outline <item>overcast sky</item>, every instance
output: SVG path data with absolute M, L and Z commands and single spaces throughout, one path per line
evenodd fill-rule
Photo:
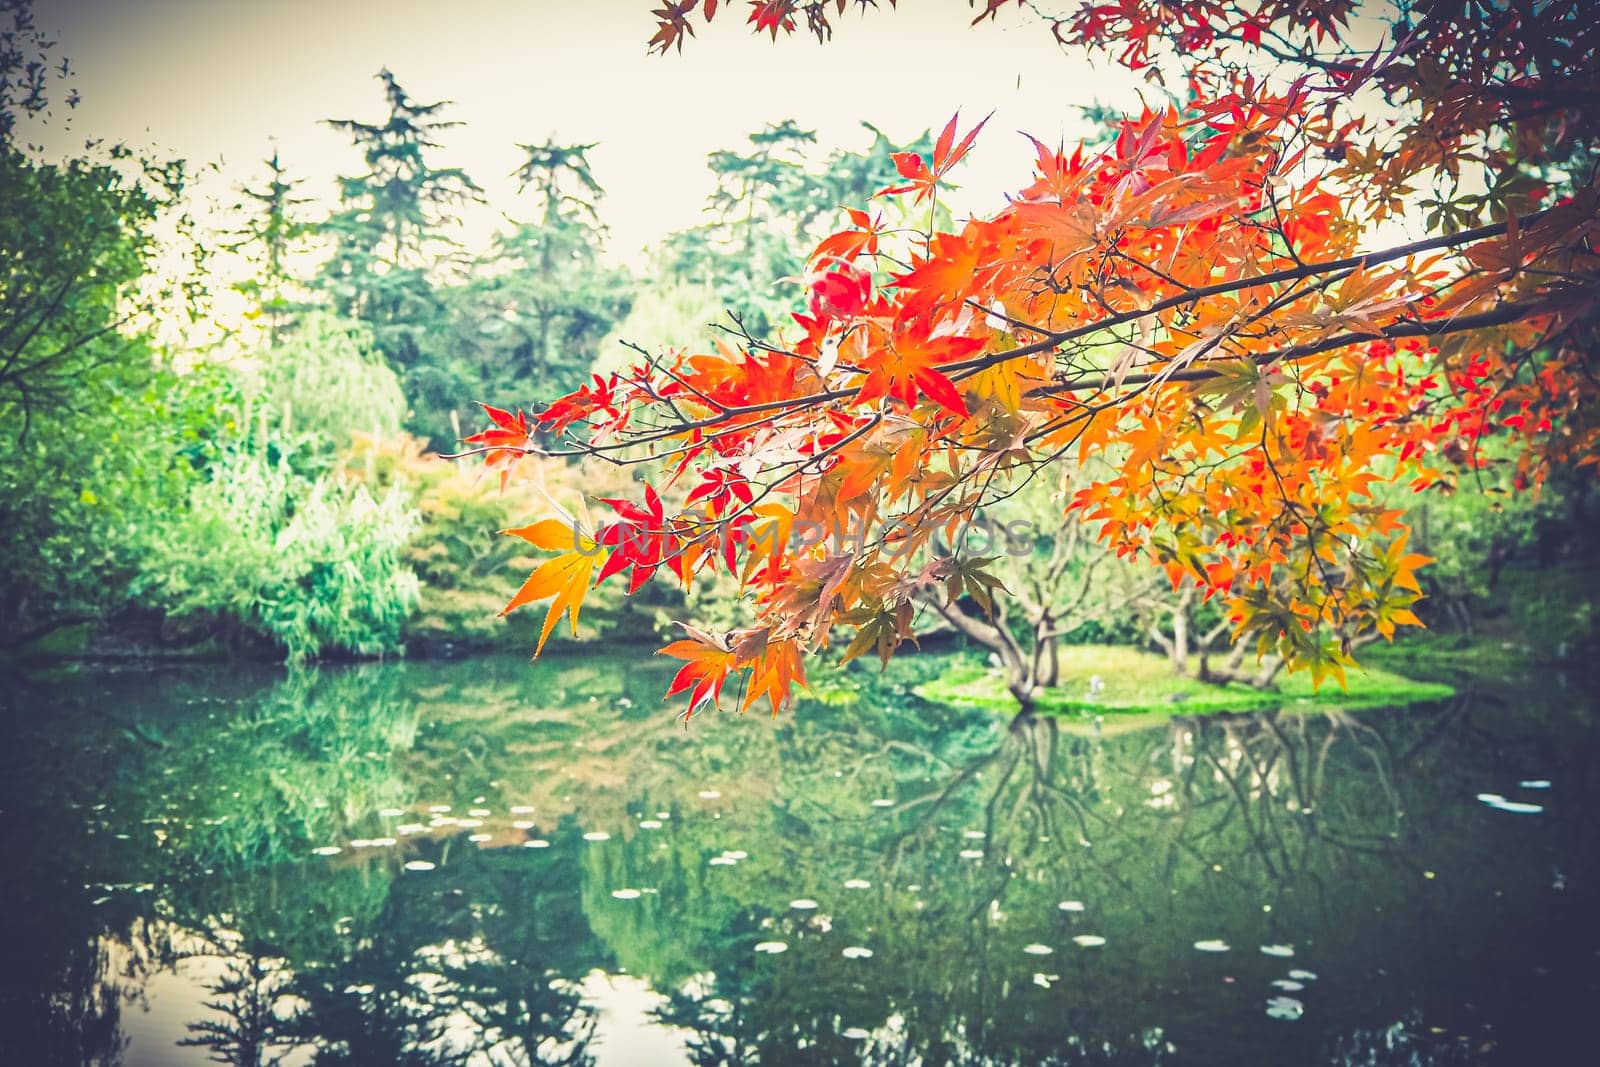
M 292 172 L 309 180 L 306 191 L 331 199 L 335 174 L 357 170 L 359 160 L 345 137 L 320 124 L 326 117 L 380 118 L 383 106 L 375 72 L 387 65 L 416 101 L 453 100 L 449 115 L 465 125 L 448 133 L 440 163 L 465 167 L 502 211 L 517 207 L 508 174 L 518 161 L 517 142 L 599 141 L 590 161 L 609 194 L 603 211 L 618 258 L 637 263 L 639 248 L 698 220 L 711 185 L 704 158 L 713 149 L 735 147 L 763 123 L 790 117 L 819 132 L 820 149 L 866 146 L 865 119 L 900 141 L 940 125 L 959 108 L 965 123 L 996 113 L 964 171 L 958 210 L 988 210 L 1028 181 L 1030 150 L 1019 129 L 1051 142 L 1082 132 L 1074 106 L 1097 101 L 1137 108 L 1136 80 L 1119 70 L 1060 53 L 1042 22 L 1017 14 L 971 29 L 968 7 L 957 0 L 902 0 L 900 11 L 844 17 L 837 40 L 823 48 L 806 36 L 770 43 L 745 32 L 743 4 L 733 4 L 679 56 L 646 55 L 657 0 L 232 0 L 37 0 L 41 22 L 58 36 L 83 98 L 62 148 L 90 136 L 124 141 L 223 166 L 210 192 L 259 176 L 274 141 Z

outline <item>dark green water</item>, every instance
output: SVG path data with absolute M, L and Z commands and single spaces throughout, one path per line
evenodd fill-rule
M 1599 735 L 1591 690 L 1552 673 L 1530 681 L 1471 686 L 1451 704 L 1332 717 L 1277 713 L 1187 721 L 1109 737 L 1039 723 L 1021 731 L 909 696 L 915 662 L 881 682 L 863 675 L 853 702 L 806 703 L 793 718 L 706 716 L 685 730 L 659 702 L 667 674 L 644 653 L 527 663 L 519 659 L 357 667 L 298 677 L 238 667 L 106 672 L 8 682 L 0 716 L 0 822 L 4 835 L 0 1062 L 11 1064 L 1236 1064 L 1588 1063 L 1600 988 Z M 1518 814 L 1478 801 L 1480 792 L 1543 808 Z

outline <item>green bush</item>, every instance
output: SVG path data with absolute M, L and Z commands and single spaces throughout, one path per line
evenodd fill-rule
M 498 613 L 546 555 L 518 537 L 501 536 L 500 531 L 555 514 L 556 503 L 576 509 L 580 503 L 579 486 L 597 497 L 636 497 L 639 491 L 626 471 L 605 464 L 583 465 L 525 459 L 501 490 L 495 474 L 472 462 L 447 460 L 425 450 L 422 440 L 405 435 L 379 440 L 359 434 L 345 458 L 345 473 L 381 491 L 404 491 L 420 513 L 420 524 L 402 556 L 422 581 L 419 608 L 404 627 L 408 645 L 414 649 L 496 647 L 533 650 L 547 605 L 535 604 L 504 618 Z M 682 594 L 661 579 L 631 598 L 623 597 L 624 579 L 615 576 L 585 598 L 580 640 L 606 635 L 613 640 L 650 639 L 656 613 L 669 609 L 682 618 Z M 552 646 L 568 642 L 571 631 L 563 624 L 552 633 Z M 607 512 L 591 518 L 604 522 Z
M 81 408 L 35 421 L 26 437 L 0 432 L 0 553 L 7 565 L 0 573 L 0 647 L 29 648 L 40 638 L 117 614 L 136 598 L 131 588 L 148 566 L 149 546 L 166 540 L 171 515 L 182 513 L 191 490 L 214 455 L 216 430 L 234 399 L 231 384 L 216 368 L 203 364 L 182 375 L 158 366 L 156 355 L 130 340 L 127 362 L 86 372 L 79 381 Z M 76 637 L 61 648 L 77 647 Z
M 311 478 L 295 472 L 287 462 L 251 450 L 230 450 L 212 467 L 209 479 L 191 490 L 186 511 L 153 547 L 145 567 L 144 590 L 172 616 L 212 618 L 272 640 L 295 662 L 332 652 L 371 655 L 400 650 L 401 626 L 418 599 L 418 581 L 400 555 L 418 520 L 403 492 L 393 489 L 375 497 L 366 487 L 332 472 Z
M 365 325 L 322 312 L 313 312 L 301 317 L 292 334 L 275 347 L 266 349 L 239 368 L 244 404 L 240 421 L 259 445 L 273 442 L 298 454 L 297 461 L 303 466 L 328 463 L 336 452 L 347 447 L 357 431 L 384 436 L 397 433 L 408 408 L 397 376 L 374 347 L 370 330 Z

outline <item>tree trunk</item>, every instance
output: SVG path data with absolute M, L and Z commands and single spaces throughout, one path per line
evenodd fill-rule
M 1245 683 L 1259 689 L 1275 688 L 1275 678 L 1284 665 L 1283 659 L 1274 653 L 1263 657 L 1260 667 L 1254 671 L 1244 670 L 1243 663 L 1249 647 L 1245 642 L 1234 645 L 1228 657 L 1220 667 L 1214 668 L 1210 665 L 1208 652 L 1202 650 L 1198 680 L 1211 684 Z
M 1173 613 L 1173 638 L 1171 652 L 1171 661 L 1175 674 L 1181 677 L 1187 674 L 1187 657 L 1189 652 L 1187 611 L 1192 595 L 1187 587 L 1184 593 Z

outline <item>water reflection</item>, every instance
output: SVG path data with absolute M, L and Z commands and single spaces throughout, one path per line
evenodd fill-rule
M 4 882 L 4 934 L 17 950 L 3 990 L 4 1025 L 40 1063 L 416 1064 L 795 1063 L 1445 1063 L 1560 1050 L 1595 992 L 1594 873 L 1595 715 L 1570 697 L 1511 715 L 1493 693 L 1403 713 L 1177 717 L 1137 731 L 1035 718 L 1008 728 L 978 713 L 932 707 L 907 695 L 915 672 L 856 680 L 857 700 L 810 705 L 794 720 L 707 721 L 688 733 L 655 707 L 665 679 L 656 665 L 594 657 L 528 667 L 522 660 L 367 667 L 280 679 L 241 672 L 95 675 L 11 688 L 5 704 L 3 815 L 13 872 Z M 1548 778 L 1537 817 L 1495 811 L 1472 798 Z

